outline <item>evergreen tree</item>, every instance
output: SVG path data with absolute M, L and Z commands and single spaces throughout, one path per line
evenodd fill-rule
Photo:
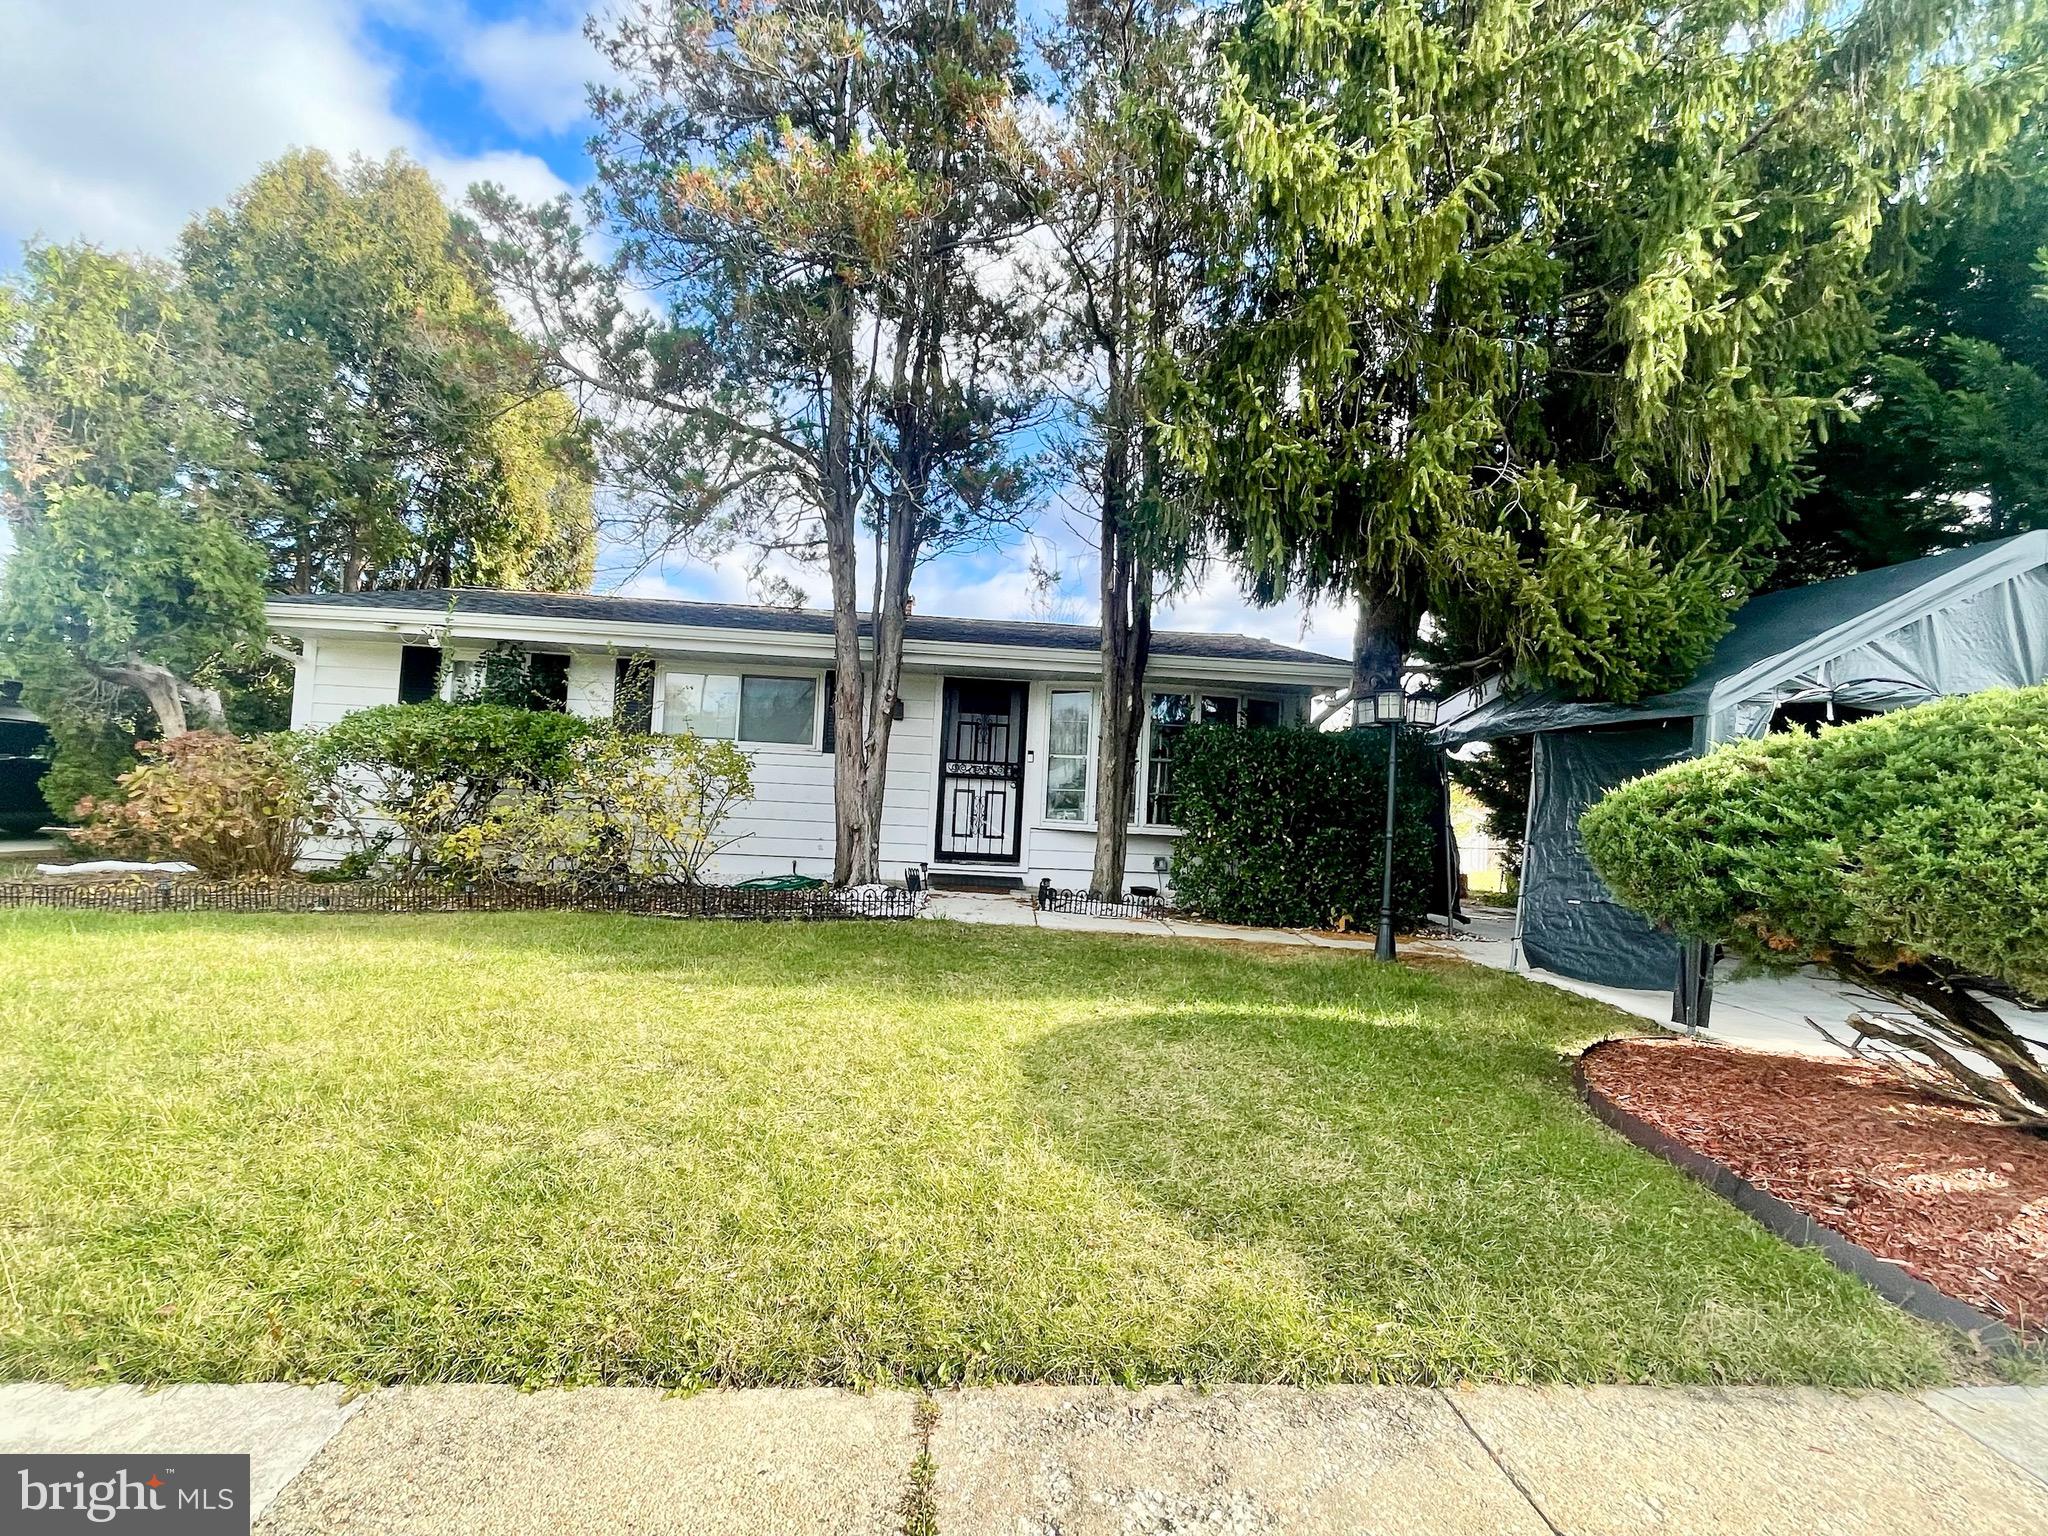
M 1794 526 L 1772 579 L 1776 586 L 1818 580 L 2048 525 L 2048 300 L 2041 265 L 2048 242 L 2048 128 L 2036 114 L 2007 157 L 1927 210 L 1910 276 L 1889 303 L 1882 348 L 1858 368 L 1846 393 L 1857 417 L 1834 430 L 1808 462 L 1812 488 L 1796 505 Z
M 1259 583 L 1359 598 L 1358 688 L 1395 680 L 1428 612 L 1450 659 L 1628 700 L 1695 668 L 1760 570 L 1797 489 L 1798 460 L 1818 426 L 1837 412 L 1841 373 L 1872 341 L 1871 309 L 1902 249 L 1908 197 L 1979 163 L 2008 140 L 2040 84 L 2034 9 L 1972 0 L 1867 0 L 1828 8 L 1744 0 L 1651 7 L 1619 0 L 1537 0 L 1419 5 L 1385 0 L 1249 0 L 1224 50 L 1213 199 L 1234 217 L 1207 305 L 1208 335 L 1187 360 L 1170 414 L 1175 450 L 1206 487 L 1216 528 Z
M 218 673 L 235 658 L 250 659 L 262 643 L 262 560 L 222 492 L 222 467 L 236 454 L 225 405 L 238 382 L 232 365 L 213 347 L 205 316 L 172 287 L 170 272 L 76 246 L 31 248 L 19 278 L 0 287 L 0 503 L 14 544 L 0 576 L 0 670 L 22 681 L 22 702 L 51 726 L 57 754 L 44 791 L 60 810 L 83 794 L 105 792 L 139 732 L 167 735 L 225 723 Z

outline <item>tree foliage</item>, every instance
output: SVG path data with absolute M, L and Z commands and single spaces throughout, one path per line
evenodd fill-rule
M 594 553 L 588 445 L 569 400 L 536 382 L 534 360 L 506 317 L 425 170 L 397 156 L 338 168 L 323 152 L 298 149 L 267 166 L 225 205 L 194 220 L 183 237 L 183 271 L 194 299 L 212 309 L 222 348 L 244 362 L 237 418 L 246 440 L 250 529 L 268 554 L 273 589 L 301 592 L 460 583 L 559 590 L 588 582 Z
M 1015 103 L 1026 91 L 1010 0 L 647 1 L 591 23 L 614 82 L 593 91 L 595 185 L 585 212 L 617 252 L 597 261 L 568 202 L 528 210 L 491 188 L 475 195 L 497 277 L 535 318 L 555 374 L 610 402 L 607 453 L 648 549 L 746 547 L 826 568 L 835 620 L 836 878 L 877 878 L 883 763 L 900 682 L 902 634 L 916 565 L 942 550 L 988 537 L 1032 503 L 1039 488 L 1019 435 L 1035 420 L 1036 325 L 1004 280 L 1005 260 L 1030 224 L 1035 193 L 1022 173 Z M 861 577 L 861 545 L 873 537 L 872 584 Z M 870 618 L 874 647 L 864 670 L 859 629 Z
M 1583 814 L 1580 827 L 1588 857 L 1621 900 L 1687 938 L 1720 942 L 1765 965 L 1822 965 L 1895 1002 L 1899 1012 L 1860 1015 L 1856 1023 L 1875 1038 L 1920 1052 L 1941 1072 L 1941 1084 L 2012 1118 L 2048 1127 L 2048 1062 L 1978 996 L 1985 977 L 2041 1000 L 2048 995 L 2048 687 L 1955 698 L 1843 726 L 1736 743 L 1614 789 Z
M 80 247 L 32 248 L 18 277 L 0 288 L 0 499 L 14 544 L 0 582 L 0 667 L 21 680 L 23 702 L 52 725 L 60 761 L 46 789 L 60 810 L 79 794 L 106 790 L 124 755 L 108 743 L 146 728 L 172 736 L 186 729 L 189 715 L 216 726 L 224 719 L 217 681 L 204 675 L 261 644 L 262 562 L 241 533 L 228 472 L 236 451 L 224 403 L 233 392 L 234 368 L 215 346 L 206 313 L 175 289 L 170 272 Z
M 1911 276 L 1888 302 L 1881 347 L 1855 369 L 1847 394 L 1857 417 L 1834 430 L 1809 461 L 1812 489 L 1797 503 L 1796 521 L 1772 579 L 1781 586 L 1822 579 L 2048 525 L 2048 297 L 2043 294 L 2042 254 L 2048 247 L 2048 126 L 2037 112 L 2007 155 L 1932 209 L 1915 240 Z
M 1250 0 L 1224 50 L 1213 195 L 1231 211 L 1204 343 L 1188 361 L 1171 415 L 1175 448 L 1206 486 L 1220 531 L 1258 583 L 1364 596 L 1367 683 L 1394 676 L 1427 609 L 1450 655 L 1626 701 L 1688 672 L 1703 658 L 1777 535 L 1811 434 L 1837 411 L 1841 372 L 1871 340 L 1871 305 L 1898 250 L 1909 199 L 2002 146 L 2040 85 L 2033 9 L 1978 0 L 1877 0 L 1826 8 L 1737 0 L 1649 7 L 1617 0 L 1511 0 L 1505 4 L 1420 7 L 1372 0 Z

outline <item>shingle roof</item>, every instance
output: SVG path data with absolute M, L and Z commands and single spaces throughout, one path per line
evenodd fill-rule
M 450 589 L 386 590 L 341 594 L 286 595 L 269 599 L 272 610 L 297 607 L 350 608 L 441 615 L 454 603 L 456 612 L 497 617 L 530 617 L 623 624 L 828 635 L 832 632 L 832 615 L 821 611 L 677 600 L 459 587 Z M 906 636 L 912 640 L 1090 651 L 1100 647 L 1098 626 L 912 614 L 907 623 Z M 1239 634 L 1154 631 L 1151 650 L 1154 656 L 1348 666 L 1346 660 Z

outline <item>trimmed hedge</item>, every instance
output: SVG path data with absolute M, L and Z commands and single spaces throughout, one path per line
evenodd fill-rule
M 1376 928 L 1380 905 L 1385 803 L 1385 728 L 1359 728 L 1336 733 L 1302 729 L 1262 730 L 1200 725 L 1187 731 L 1177 746 L 1173 772 L 1177 821 L 1185 830 L 1175 848 L 1172 879 L 1175 905 L 1223 921 L 1283 926 Z M 1397 787 L 1394 902 L 1398 922 L 1412 924 L 1442 902 L 1433 889 L 1441 795 L 1435 751 L 1411 732 L 1402 742 Z

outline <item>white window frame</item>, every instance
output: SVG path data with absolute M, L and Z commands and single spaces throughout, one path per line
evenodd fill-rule
M 752 750 L 815 753 L 821 751 L 823 708 L 828 708 L 823 671 L 754 669 L 713 664 L 677 664 L 657 660 L 651 726 L 654 735 L 676 734 L 667 729 L 666 700 L 670 675 L 734 677 L 740 691 L 735 713 L 735 744 Z M 809 737 L 803 742 L 756 741 L 737 734 L 744 711 L 744 682 L 748 678 L 810 681 L 813 686 L 813 710 Z
M 1098 690 L 1085 686 L 1066 686 L 1055 683 L 1047 686 L 1045 712 L 1045 768 L 1039 788 L 1036 825 L 1058 830 L 1093 831 L 1096 813 L 1096 769 L 1099 756 L 1099 734 L 1101 726 L 1101 704 Z M 1082 694 L 1089 700 L 1089 725 L 1084 753 L 1083 813 L 1078 819 L 1062 819 L 1051 815 L 1049 803 L 1051 785 L 1053 700 L 1057 695 Z
M 1162 695 L 1187 695 L 1190 700 L 1190 726 L 1201 724 L 1201 703 L 1203 699 L 1233 700 L 1237 707 L 1237 729 L 1249 729 L 1249 706 L 1253 700 L 1272 702 L 1280 708 L 1282 728 L 1300 716 L 1285 694 L 1267 691 L 1243 691 L 1205 687 L 1198 684 L 1167 684 L 1155 686 L 1148 683 L 1137 755 L 1133 830 L 1147 833 L 1176 834 L 1182 830 L 1177 824 L 1148 821 L 1145 816 L 1150 803 L 1151 742 L 1153 731 L 1153 698 Z

